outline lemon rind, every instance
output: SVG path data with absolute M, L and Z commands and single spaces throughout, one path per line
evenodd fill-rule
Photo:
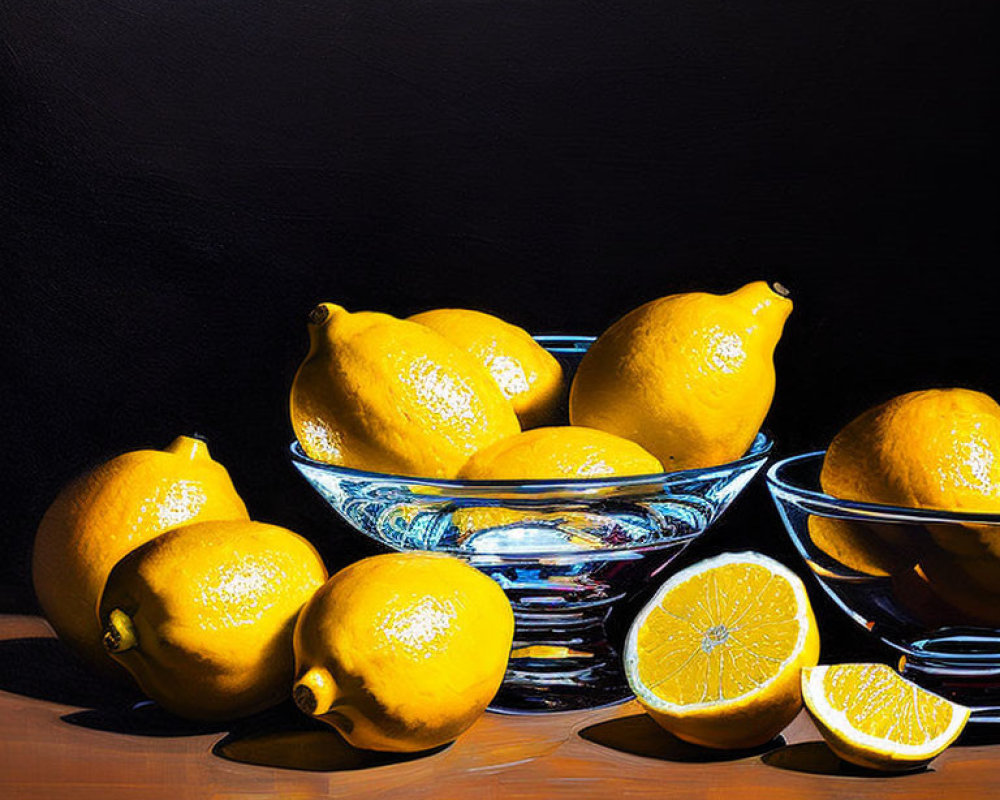
M 745 551 L 736 553 L 724 553 L 685 568 L 666 580 L 633 621 L 626 639 L 624 650 L 624 669 L 630 688 L 644 706 L 679 717 L 694 716 L 708 709 L 717 710 L 740 708 L 762 695 L 785 675 L 790 664 L 797 660 L 807 644 L 810 623 L 808 594 L 803 583 L 794 572 L 777 561 L 754 551 Z M 721 565 L 748 563 L 762 566 L 783 578 L 792 588 L 798 610 L 795 618 L 799 623 L 799 630 L 795 645 L 788 657 L 770 678 L 743 694 L 727 699 L 684 704 L 677 704 L 663 699 L 653 693 L 632 674 L 638 674 L 638 632 L 652 610 L 669 590 L 702 573 Z
M 862 751 L 868 756 L 887 761 L 926 761 L 941 753 L 960 735 L 971 714 L 969 708 L 942 698 L 952 708 L 952 717 L 944 731 L 929 742 L 921 745 L 911 745 L 872 735 L 859 730 L 850 723 L 845 713 L 830 706 L 823 688 L 823 679 L 832 664 L 803 669 L 801 679 L 803 699 L 810 714 L 823 734 L 830 734 Z M 921 693 L 934 694 L 922 688 L 910 683 L 886 666 L 899 680 Z

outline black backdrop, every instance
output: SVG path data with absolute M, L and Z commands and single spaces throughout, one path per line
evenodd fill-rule
M 0 606 L 32 609 L 28 564 L 33 528 L 60 486 L 74 474 L 125 449 L 164 445 L 180 432 L 204 433 L 257 518 L 286 525 L 316 540 L 334 566 L 368 550 L 335 522 L 287 463 L 286 391 L 306 345 L 305 314 L 319 300 L 400 314 L 448 304 L 489 310 L 536 332 L 598 332 L 626 310 L 658 295 L 694 289 L 729 290 L 756 278 L 779 280 L 791 288 L 796 307 L 777 355 L 779 390 L 768 422 L 782 454 L 822 446 L 849 417 L 897 392 L 936 385 L 966 385 L 1000 395 L 992 275 L 997 260 L 996 23 L 992 0 L 745 0 L 332 0 L 286 3 L 255 0 L 0 0 L 0 244 L 3 363 L 3 519 Z M 758 483 L 690 556 L 751 546 L 792 560 L 775 513 Z M 857 652 L 862 639 L 831 620 L 824 646 Z

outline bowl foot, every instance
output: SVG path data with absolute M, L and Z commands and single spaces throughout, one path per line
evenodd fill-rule
M 906 654 L 899 659 L 899 670 L 902 675 L 929 690 L 972 709 L 970 723 L 1000 725 L 1000 632 L 985 629 L 956 627 L 939 629 L 909 644 Z
M 623 702 L 631 698 L 632 694 L 623 671 L 620 654 L 607 640 L 604 615 L 517 613 L 515 639 L 508 668 L 501 688 L 489 707 L 493 711 L 504 713 L 541 713 L 596 708 Z

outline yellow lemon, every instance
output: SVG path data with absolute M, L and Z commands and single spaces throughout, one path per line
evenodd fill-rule
M 903 771 L 925 766 L 959 736 L 970 716 L 970 710 L 931 693 L 904 679 L 884 664 L 841 664 L 803 669 L 801 679 L 803 697 L 810 714 L 830 748 L 842 759 L 863 767 L 886 771 Z
M 581 426 L 554 426 L 533 429 L 501 440 L 475 453 L 459 471 L 458 478 L 472 480 L 546 480 L 596 478 L 618 475 L 641 475 L 661 473 L 664 469 L 657 459 L 636 443 L 607 432 Z
M 820 639 L 806 590 L 797 576 L 781 564 L 755 552 L 723 554 L 686 568 L 667 580 L 634 620 L 627 637 L 624 656 L 626 674 L 635 696 L 657 723 L 681 739 L 704 746 L 718 748 L 747 748 L 767 743 L 795 718 L 802 705 L 799 678 L 800 668 L 817 665 Z
M 662 465 L 639 445 L 606 432 L 580 426 L 554 426 L 533 429 L 502 440 L 474 454 L 459 472 L 458 478 L 470 480 L 555 480 L 609 477 L 616 475 L 644 475 L 663 472 Z M 452 522 L 459 531 L 459 543 L 482 531 L 508 526 L 557 528 L 579 547 L 599 547 L 604 544 L 596 533 L 604 527 L 599 516 L 567 509 L 551 512 L 534 509 L 517 509 L 485 506 L 462 507 L 452 513 Z
M 895 397 L 857 417 L 836 435 L 826 453 L 820 478 L 824 492 L 843 499 L 900 506 L 966 512 L 999 513 L 1000 509 L 1000 406 L 988 395 L 967 389 L 953 388 L 911 392 Z M 919 561 L 935 589 L 939 589 L 953 606 L 972 609 L 976 592 L 991 597 L 1000 578 L 1000 526 L 968 523 L 939 523 L 926 526 L 933 543 L 919 547 Z M 916 540 L 910 552 L 918 553 Z
M 472 356 L 426 326 L 375 312 L 349 313 L 339 306 L 324 302 L 310 314 L 310 351 L 296 373 L 291 392 L 290 407 L 293 430 L 306 453 L 312 458 L 357 469 L 413 476 L 451 478 L 474 451 L 521 431 L 515 411 L 485 368 Z
M 535 427 L 552 421 L 563 389 L 563 371 L 558 361 L 523 329 L 488 313 L 464 309 L 436 309 L 413 315 L 409 319 L 434 329 L 450 341 L 468 351 L 488 370 L 512 404 L 523 428 Z
M 836 497 L 867 502 L 958 511 L 1000 512 L 1000 405 L 985 393 L 959 388 L 910 392 L 896 397 L 863 413 L 839 432 L 827 449 L 820 478 L 824 491 Z M 1000 538 L 996 538 L 996 553 L 1000 555 Z M 958 536 L 954 544 L 962 547 Z
M 612 432 L 641 444 L 669 470 L 704 467 L 724 463 L 740 457 L 749 448 L 771 405 L 776 384 L 772 355 L 793 306 L 782 287 L 755 281 L 725 296 L 699 292 L 666 296 L 634 309 L 604 332 L 585 354 L 572 383 L 569 404 L 571 422 Z
M 511 606 L 500 587 L 488 577 L 456 558 L 439 554 L 411 552 L 380 555 L 358 561 L 335 574 L 303 608 L 295 628 L 296 680 L 293 696 L 302 710 L 332 725 L 354 746 L 365 749 L 404 752 L 428 749 L 454 740 L 478 719 L 501 685 L 512 643 L 514 622 Z
M 105 647 L 133 676 L 143 691 L 162 707 L 179 716 L 197 720 L 229 720 L 267 708 L 285 699 L 294 676 L 292 634 L 297 612 L 328 576 L 320 556 L 306 540 L 285 528 L 252 521 L 201 522 L 168 531 L 125 556 L 111 571 L 98 608 Z
M 112 671 L 116 667 L 101 647 L 96 612 L 99 596 L 112 566 L 129 551 L 169 529 L 188 522 L 222 519 L 247 519 L 247 511 L 223 466 L 213 460 L 204 441 L 181 435 L 163 450 L 142 450 L 125 453 L 93 469 L 64 488 L 44 515 L 34 541 L 32 565 L 34 589 L 46 617 L 59 637 L 97 666 Z
M 884 577 L 909 570 L 916 561 L 922 542 L 921 531 L 894 525 L 864 524 L 858 522 L 813 515 L 808 517 L 808 533 L 813 544 L 836 561 L 852 570 L 872 576 Z

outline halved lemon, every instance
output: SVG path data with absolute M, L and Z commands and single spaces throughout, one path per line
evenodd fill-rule
M 925 766 L 958 737 L 969 718 L 970 710 L 936 695 L 903 678 L 885 664 L 842 664 L 803 669 L 801 678 L 804 700 L 813 719 L 830 748 L 842 759 L 860 766 L 883 771 L 905 771 Z
M 688 567 L 667 580 L 634 620 L 626 641 L 624 659 L 626 675 L 638 700 L 662 727 L 685 741 L 714 748 L 747 748 L 764 744 L 778 734 L 801 710 L 800 670 L 818 663 L 819 634 L 804 585 L 794 573 L 776 561 L 756 552 L 723 554 Z

